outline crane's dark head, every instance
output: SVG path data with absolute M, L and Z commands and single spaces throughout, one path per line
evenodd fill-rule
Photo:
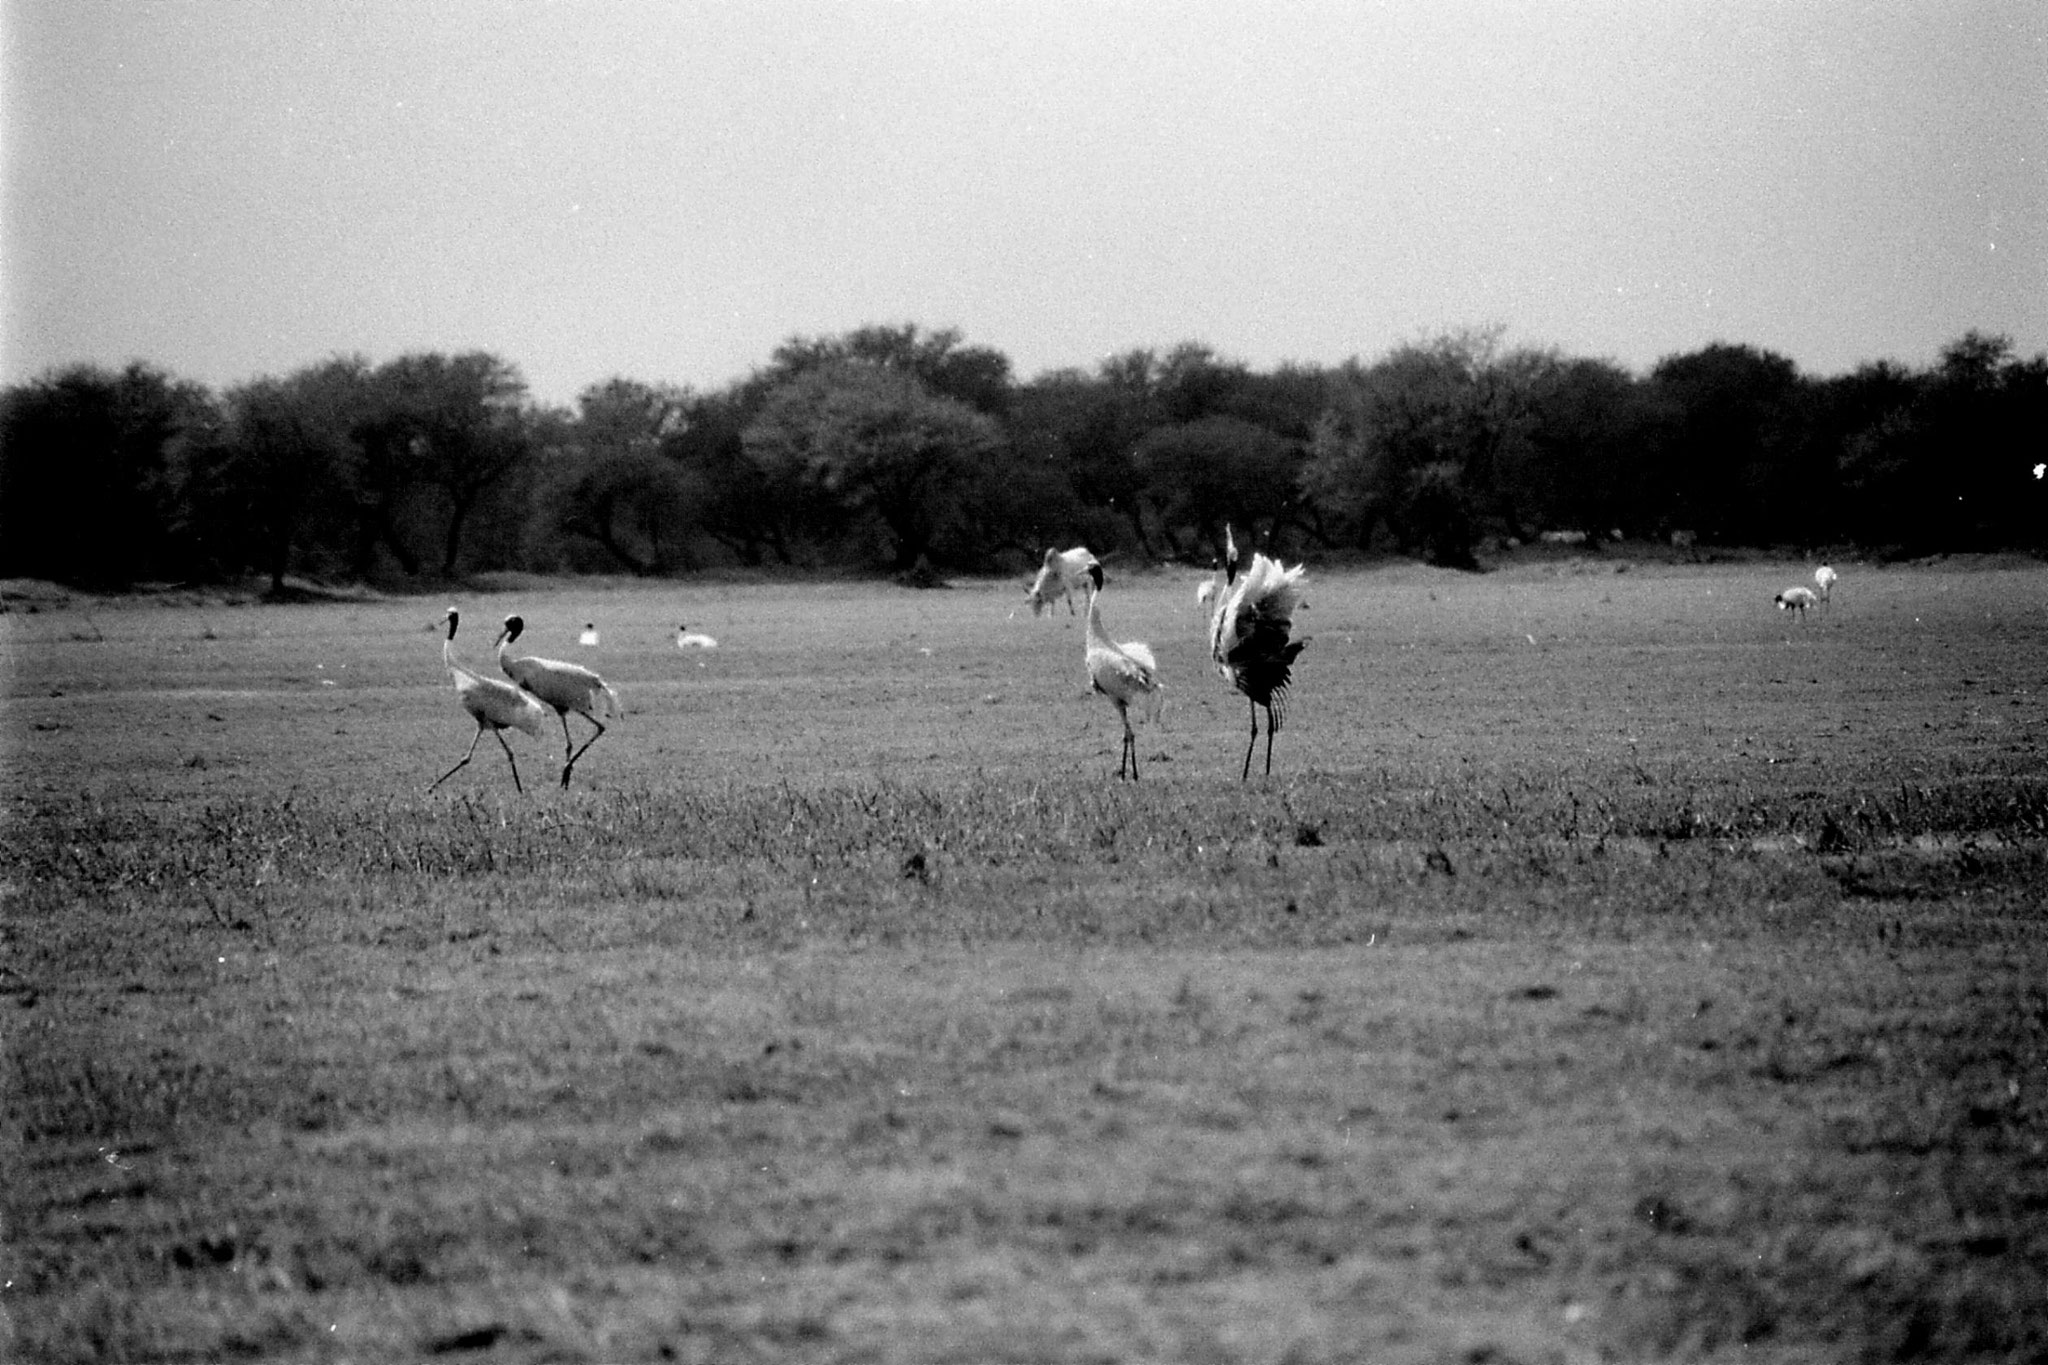
M 514 642 L 518 639 L 524 628 L 523 618 L 516 614 L 506 616 L 503 620 L 500 638 L 501 642 Z
M 1105 578 L 1099 563 L 1090 563 L 1088 567 L 1087 572 L 1095 590 L 1099 592 L 1104 585 Z
M 445 624 L 448 638 L 452 640 L 455 636 L 459 620 L 459 610 L 452 605 L 447 608 L 443 618 L 429 625 L 429 630 Z

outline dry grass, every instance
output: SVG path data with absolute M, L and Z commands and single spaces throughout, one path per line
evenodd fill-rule
M 576 587 L 464 600 L 466 656 L 485 665 L 492 620 L 521 610 L 541 652 L 581 658 L 574 631 L 594 619 L 629 716 L 553 791 L 559 745 L 518 737 L 525 797 L 490 746 L 436 795 L 422 790 L 469 742 L 421 601 L 290 607 L 52 603 L 1 617 L 10 800 L 0 870 L 0 1009 L 8 1044 L 4 1310 L 22 1358 L 1419 1361 L 2038 1359 L 2048 1348 L 2048 801 L 2039 682 L 2048 650 L 2041 571 L 1851 571 L 1828 620 L 1799 625 L 1768 606 L 1799 569 L 1635 570 L 1585 562 L 1466 579 L 1407 569 L 1319 582 L 1294 710 L 1269 782 L 1236 783 L 1245 710 L 1203 666 L 1193 578 L 1112 580 L 1110 630 L 1154 643 L 1170 687 L 1166 726 L 1140 733 L 1145 783 L 1115 783 L 1116 720 L 1086 689 L 1077 621 L 1029 616 L 1013 583 L 918 594 L 877 587 Z M 716 654 L 674 650 L 680 620 L 721 637 Z

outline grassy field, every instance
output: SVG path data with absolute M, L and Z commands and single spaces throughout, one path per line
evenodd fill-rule
M 6 1032 L 0 1359 L 1423 1362 L 2043 1360 L 2048 1339 L 2048 570 L 1848 567 L 1829 616 L 1803 623 L 1770 608 L 1801 565 L 1667 567 L 1569 559 L 1469 577 L 1408 568 L 1314 577 L 1294 706 L 1268 778 L 1238 783 L 1248 712 L 1207 666 L 1192 576 L 1113 575 L 1103 608 L 1113 635 L 1153 642 L 1170 688 L 1163 724 L 1141 731 L 1142 784 L 1115 781 L 1120 730 L 1085 684 L 1079 622 L 1021 611 L 1021 580 L 918 593 L 877 585 L 554 584 L 464 596 L 463 653 L 485 667 L 498 616 L 523 612 L 532 651 L 598 665 L 628 709 L 559 791 L 560 741 L 516 736 L 524 796 L 494 745 L 429 796 L 474 733 L 440 665 L 439 598 L 274 606 L 12 595 L 0 624 L 7 743 L 0 879 L 0 1027 Z M 678 652 L 681 621 L 721 637 L 717 652 Z

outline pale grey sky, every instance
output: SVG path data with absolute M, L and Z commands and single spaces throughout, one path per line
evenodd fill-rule
M 908 320 L 1005 351 L 1021 378 L 1132 348 L 1196 340 L 1257 366 L 1366 357 L 1439 329 L 1502 323 L 1511 342 L 1615 359 L 1635 369 L 1719 339 L 1767 347 L 1822 375 L 1883 357 L 1920 365 L 1969 328 L 2010 334 L 2026 355 L 2048 349 L 2048 6 L 2033 0 L 1850 3 L 1768 0 L 1302 3 L 764 3 L 4 0 L 4 50 L 4 382 L 77 360 L 147 359 L 211 385 L 282 373 L 335 353 L 487 348 L 519 366 L 540 399 L 561 402 L 612 374 L 714 389 L 749 372 L 784 338 Z

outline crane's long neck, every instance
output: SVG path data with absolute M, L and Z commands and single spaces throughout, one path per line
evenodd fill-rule
M 1088 608 L 1086 616 L 1086 631 L 1088 643 L 1092 646 L 1108 649 L 1115 649 L 1114 644 L 1107 636 L 1101 622 L 1099 611 L 1099 590 L 1091 587 L 1088 594 Z

